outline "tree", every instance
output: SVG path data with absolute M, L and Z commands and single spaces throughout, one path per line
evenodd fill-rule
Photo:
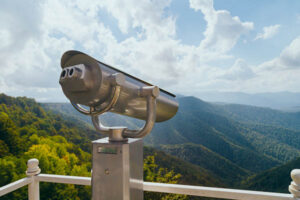
M 144 160 L 144 180 L 146 181 L 153 182 L 168 183 L 177 184 L 181 176 L 180 174 L 175 174 L 173 170 L 168 170 L 167 168 L 163 168 L 159 167 L 158 166 L 155 162 L 155 158 L 156 154 L 152 156 L 147 156 Z M 186 200 L 189 198 L 185 195 L 179 195 L 175 194 L 161 193 L 145 192 L 144 194 L 145 200 Z

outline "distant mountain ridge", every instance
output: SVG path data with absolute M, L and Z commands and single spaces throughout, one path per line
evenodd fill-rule
M 219 108 L 223 109 L 225 116 L 237 121 L 242 122 L 256 124 L 270 125 L 275 126 L 287 128 L 289 129 L 300 130 L 300 112 L 286 112 L 272 109 L 253 106 L 234 104 L 228 104 L 224 105 L 220 105 Z
M 262 93 L 254 93 L 254 94 L 239 92 L 199 92 L 196 96 L 206 101 L 213 102 L 220 102 L 234 104 L 253 105 L 251 106 L 267 107 L 271 108 L 276 109 L 295 112 L 296 111 L 300 111 L 300 93 L 298 93 L 283 91 L 284 92 Z

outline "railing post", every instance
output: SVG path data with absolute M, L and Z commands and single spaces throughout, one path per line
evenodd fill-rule
M 31 200 L 39 200 L 40 198 L 39 185 L 39 181 L 35 179 L 35 177 L 34 176 L 39 174 L 41 171 L 38 165 L 39 165 L 39 161 L 36 159 L 31 159 L 27 161 L 27 168 L 26 175 L 30 178 L 32 178 L 32 182 L 28 185 L 28 199 Z
M 289 192 L 293 194 L 294 198 L 300 198 L 300 169 L 295 169 L 291 171 L 291 176 L 292 180 L 293 180 L 289 186 Z

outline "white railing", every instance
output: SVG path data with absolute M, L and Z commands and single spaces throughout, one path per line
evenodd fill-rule
M 291 177 L 293 181 L 289 187 L 290 194 L 279 193 L 265 192 L 244 190 L 232 189 L 209 187 L 197 186 L 174 184 L 157 183 L 147 182 L 143 183 L 143 191 L 169 193 L 189 195 L 205 197 L 228 199 L 247 200 L 300 200 L 300 170 L 296 169 L 291 172 Z M 0 197 L 8 193 L 18 189 L 24 186 L 28 185 L 28 200 L 39 200 L 39 182 L 43 182 L 62 183 L 66 184 L 87 185 L 91 185 L 91 178 L 89 177 L 70 176 L 56 175 L 44 174 L 40 174 L 40 169 L 38 166 L 38 159 L 30 159 L 27 164 L 28 167 L 26 173 L 27 177 L 14 182 L 0 188 Z

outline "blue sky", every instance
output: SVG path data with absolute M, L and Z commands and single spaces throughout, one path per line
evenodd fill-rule
M 300 1 L 294 0 L 187 0 L 129 0 L 125 1 L 117 0 L 76 0 L 72 1 L 62 0 L 43 0 L 39 1 L 3 0 L 0 9 L 0 67 L 2 71 L 0 75 L 0 91 L 15 96 L 27 96 L 35 98 L 39 101 L 66 101 L 58 83 L 58 79 L 60 72 L 60 58 L 63 52 L 72 49 L 80 50 L 98 59 L 148 81 L 174 93 L 199 96 L 203 92 L 211 91 L 256 93 L 285 91 L 300 92 Z
M 249 21 L 254 22 L 255 29 L 246 35 L 242 36 L 241 40 L 238 41 L 236 46 L 232 49 L 232 54 L 233 54 L 247 60 L 251 64 L 258 64 L 278 56 L 283 48 L 287 46 L 292 40 L 299 36 L 300 30 L 300 2 L 296 0 L 292 1 L 278 0 L 255 0 L 214 0 L 214 6 L 216 10 L 229 10 L 232 16 L 238 16 L 243 21 Z M 178 17 L 177 22 L 178 29 L 177 35 L 184 43 L 196 45 L 203 39 L 203 33 L 206 27 L 206 23 L 201 12 L 196 12 L 191 10 L 187 1 L 177 0 L 173 0 L 167 12 L 170 12 Z M 281 27 L 277 34 L 269 40 L 251 41 L 266 26 L 280 23 Z M 247 44 L 243 43 L 243 40 L 248 40 Z

